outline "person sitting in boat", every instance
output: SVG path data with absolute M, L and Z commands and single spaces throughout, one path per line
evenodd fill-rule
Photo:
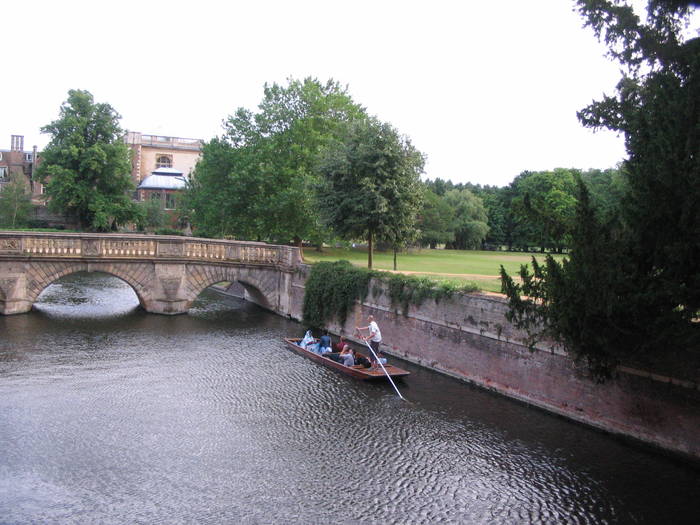
M 349 361 L 347 357 L 348 353 L 352 354 L 352 350 L 348 344 L 345 344 L 343 348 L 340 352 L 327 353 L 323 355 L 325 357 L 339 363 L 344 364 L 346 360 Z M 353 356 L 353 365 L 354 363 L 354 354 Z
M 370 361 L 363 355 L 359 353 L 355 350 L 354 349 L 352 350 L 354 359 L 355 365 L 360 365 L 364 368 L 369 368 L 371 365 Z
M 337 353 L 341 353 L 343 349 L 347 343 L 344 336 L 341 335 L 338 342 L 334 345 L 334 348 Z
M 308 344 L 316 342 L 312 334 L 311 330 L 307 330 L 304 336 L 300 342 L 298 344 L 301 348 L 306 349 Z
M 346 366 L 351 367 L 355 365 L 354 355 L 352 350 L 349 345 L 346 344 L 340 354 L 340 362 Z
M 322 355 L 332 352 L 331 343 L 331 339 L 329 335 L 327 330 L 325 330 L 319 341 L 319 354 Z

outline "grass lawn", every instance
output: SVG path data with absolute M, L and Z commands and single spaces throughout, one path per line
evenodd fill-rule
M 436 280 L 460 283 L 473 282 L 483 291 L 500 292 L 499 268 L 502 264 L 511 275 L 515 275 L 519 270 L 521 264 L 529 264 L 533 254 L 507 252 L 415 249 L 407 253 L 398 254 L 397 263 L 398 271 L 429 277 Z M 303 251 L 306 262 L 332 261 L 344 259 L 358 266 L 367 266 L 367 249 L 353 248 L 348 249 L 338 248 L 325 248 L 322 254 L 312 248 L 308 248 Z M 374 252 L 374 268 L 380 270 L 393 270 L 393 252 Z M 538 260 L 543 260 L 542 256 L 537 254 Z M 563 256 L 554 255 L 558 260 Z

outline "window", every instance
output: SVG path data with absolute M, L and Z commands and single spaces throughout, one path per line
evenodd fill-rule
M 168 155 L 158 155 L 156 158 L 156 169 L 161 168 L 172 168 L 172 156 Z
M 151 192 L 150 196 L 150 200 L 161 200 L 161 193 L 159 192 Z
M 0 167 L 0 180 L 6 180 L 7 178 L 7 172 L 8 168 L 6 167 Z
M 176 208 L 176 195 L 173 193 L 167 193 L 166 196 L 166 200 L 165 209 L 169 209 L 171 210 Z
M 24 156 L 24 160 L 27 162 L 31 162 L 33 157 L 32 153 L 25 153 Z

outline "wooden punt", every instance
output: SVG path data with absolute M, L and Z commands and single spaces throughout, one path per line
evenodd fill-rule
M 348 367 L 342 364 L 303 348 L 298 345 L 300 338 L 285 338 L 284 340 L 287 346 L 295 352 L 323 365 L 338 371 L 359 380 L 379 380 L 388 378 L 382 369 L 372 370 L 364 368 L 360 365 L 356 365 L 352 367 Z M 410 372 L 390 364 L 386 364 L 384 367 L 389 375 L 393 378 L 398 378 L 410 375 Z

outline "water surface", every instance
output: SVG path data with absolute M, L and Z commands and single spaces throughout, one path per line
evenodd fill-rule
M 143 313 L 131 288 L 118 279 L 98 274 L 77 274 L 47 288 L 30 314 L 0 318 L 0 524 L 47 523 L 399 523 L 698 523 L 700 472 L 685 463 L 403 362 L 414 374 L 398 385 L 410 403 L 401 402 L 389 386 L 359 383 L 286 350 L 280 338 L 301 333 L 301 326 L 241 301 L 207 291 L 188 315 L 170 317 Z

